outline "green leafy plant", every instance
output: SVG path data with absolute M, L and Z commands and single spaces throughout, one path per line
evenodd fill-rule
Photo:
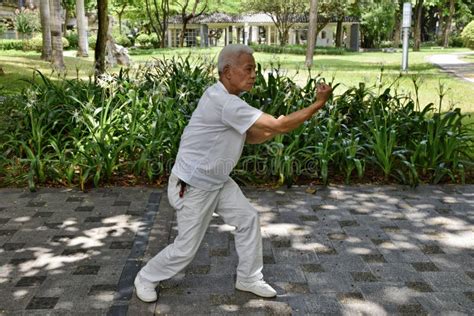
M 461 37 L 463 41 L 465 47 L 472 49 L 474 49 L 474 21 L 471 21 L 470 23 L 465 26 L 461 34 Z

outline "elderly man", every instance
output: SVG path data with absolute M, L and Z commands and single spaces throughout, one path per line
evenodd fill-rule
M 193 259 L 205 234 L 214 212 L 218 213 L 226 223 L 234 227 L 235 245 L 239 260 L 235 286 L 238 290 L 251 292 L 262 297 L 274 297 L 277 293 L 263 278 L 262 242 L 258 212 L 247 200 L 238 185 L 228 176 L 239 160 L 245 142 L 253 144 L 264 142 L 278 134 L 290 132 L 307 120 L 324 105 L 331 93 L 331 88 L 323 83 L 317 90 L 317 100 L 310 106 L 277 119 L 249 105 L 238 96 L 243 92 L 251 90 L 256 80 L 256 67 L 252 49 L 245 45 L 235 44 L 224 47 L 218 57 L 219 81 L 205 91 L 182 136 L 178 153 L 168 184 L 168 198 L 177 215 L 178 234 L 173 243 L 152 258 L 140 271 L 134 281 L 137 296 L 144 302 L 152 302 L 158 299 L 155 289 L 159 282 L 170 278 L 185 268 Z

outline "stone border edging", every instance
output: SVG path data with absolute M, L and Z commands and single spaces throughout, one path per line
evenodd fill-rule
M 149 197 L 145 212 L 142 218 L 142 222 L 135 236 L 134 242 L 128 258 L 122 271 L 120 279 L 118 283 L 117 293 L 115 294 L 113 303 L 106 314 L 115 316 L 120 315 L 127 315 L 129 302 L 132 297 L 134 289 L 133 282 L 136 275 L 140 269 L 142 264 L 142 258 L 145 253 L 146 248 L 148 244 L 149 236 L 155 220 L 156 215 L 158 212 L 161 199 L 161 192 L 152 192 Z

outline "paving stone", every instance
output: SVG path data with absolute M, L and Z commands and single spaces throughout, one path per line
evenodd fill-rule
M 412 315 L 427 315 L 427 312 L 423 309 L 422 305 L 418 304 L 406 304 L 398 306 L 398 312 L 403 315 L 409 314 Z
M 101 267 L 96 265 L 79 265 L 73 273 L 75 275 L 96 275 L 99 271 Z
M 474 280 L 474 271 L 465 271 L 466 275 L 467 275 L 472 279 Z
M 88 250 L 89 249 L 77 248 L 65 248 L 61 254 L 64 256 L 72 256 L 80 254 L 87 254 Z
M 8 221 L 11 219 L 9 218 L 0 218 L 0 225 L 2 225 L 8 223 Z
M 61 228 L 63 224 L 62 222 L 45 222 L 44 225 L 46 227 L 49 229 L 51 229 L 56 230 Z
M 229 249 L 227 248 L 219 248 L 215 249 L 209 249 L 209 256 L 214 257 L 222 257 L 229 256 Z
M 415 262 L 411 264 L 414 268 L 415 270 L 420 272 L 435 271 L 439 271 L 439 268 L 434 264 L 430 262 Z
M 472 290 L 474 287 L 474 283 L 471 279 L 466 277 L 465 274 L 456 272 L 446 272 L 441 271 L 437 272 L 423 272 L 422 274 L 424 279 L 433 286 L 434 289 L 440 291 L 461 291 Z
M 84 197 L 81 197 L 71 196 L 67 198 L 66 201 L 67 202 L 82 202 L 84 199 Z
M 5 243 L 4 245 L 3 243 L 2 249 L 6 251 L 14 251 L 19 250 L 25 247 L 25 243 Z
M 114 206 L 130 206 L 131 202 L 129 201 L 122 201 L 118 200 L 116 201 L 111 205 Z
M 343 292 L 355 292 L 358 288 L 356 284 L 352 279 L 349 273 L 344 271 L 342 272 L 333 272 L 311 273 L 306 273 L 306 277 L 308 281 L 308 285 L 311 293 Z
M 92 285 L 88 293 L 88 295 L 99 295 L 105 293 L 109 294 L 112 293 L 116 292 L 117 288 L 117 285 L 115 284 L 94 284 L 96 285 Z
M 319 221 L 319 220 L 318 216 L 314 215 L 301 215 L 300 214 L 299 219 L 306 222 L 314 222 Z
M 37 212 L 33 217 L 47 218 L 51 217 L 54 213 L 55 212 Z
M 331 240 L 346 240 L 348 238 L 347 234 L 343 232 L 344 233 L 331 233 L 327 234 L 328 238 Z
M 343 255 L 339 254 L 337 255 L 329 256 L 325 256 L 321 258 L 321 264 L 325 270 L 329 272 L 332 271 L 364 271 L 368 272 L 369 268 L 367 264 L 359 257 L 361 256 L 353 255 Z
M 338 293 L 337 295 L 337 299 L 342 303 L 348 303 L 354 301 L 363 301 L 364 299 L 364 298 L 361 292 L 346 292 L 344 293 Z
M 378 281 L 378 278 L 370 272 L 351 272 L 350 274 L 355 282 L 374 282 Z
M 306 272 L 312 273 L 319 272 L 325 272 L 325 270 L 321 264 L 312 264 L 308 263 L 310 264 L 302 264 L 301 266 L 303 271 Z
M 279 287 L 283 289 L 285 295 L 296 293 L 294 294 L 306 294 L 310 293 L 309 287 L 307 283 L 284 282 L 283 282 L 275 282 L 275 287 Z
M 339 225 L 344 228 L 344 227 L 353 226 L 359 226 L 359 223 L 357 221 L 353 220 L 346 220 L 342 221 L 339 221 Z
M 276 239 L 271 241 L 273 247 L 279 248 L 282 247 L 287 247 L 285 248 L 291 247 L 291 240 L 289 239 Z
M 375 245 L 379 246 L 380 245 L 384 245 L 382 244 L 390 243 L 391 245 L 391 240 L 389 239 L 382 239 L 372 238 L 371 240 L 374 244 Z
M 191 264 L 186 270 L 186 274 L 191 274 L 189 275 L 198 274 L 208 274 L 210 270 L 210 265 L 193 265 Z
M 464 292 L 464 295 L 469 299 L 474 302 L 474 291 L 466 291 L 468 292 Z
M 414 280 L 419 278 L 419 273 L 413 267 L 413 266 L 407 263 L 369 263 L 368 265 L 373 273 L 379 278 L 385 282 L 405 282 Z
M 342 307 L 337 300 L 336 296 L 328 296 L 327 293 L 319 293 L 317 294 L 311 294 L 303 295 L 291 296 L 285 299 L 291 307 L 293 312 L 292 315 L 342 315 L 341 311 Z
M 92 216 L 90 217 L 86 217 L 84 221 L 84 223 L 98 223 L 102 222 L 105 218 L 106 217 L 100 216 Z
M 15 287 L 23 287 L 38 286 L 42 284 L 46 279 L 46 276 L 32 276 L 30 277 L 23 277 L 16 283 Z
M 0 230 L 0 237 L 5 236 L 11 236 L 17 232 L 19 230 L 7 229 L 3 229 L 5 230 Z
M 74 209 L 77 212 L 91 212 L 93 211 L 95 207 L 93 206 L 79 206 Z
M 75 235 L 54 235 L 51 239 L 51 241 L 56 243 L 61 242 L 67 242 L 67 241 L 72 239 L 75 238 Z
M 27 310 L 46 309 L 53 309 L 56 305 L 59 299 L 58 297 L 36 297 L 35 295 L 26 308 Z
M 302 271 L 298 266 L 287 264 L 268 264 L 264 265 L 263 272 L 265 279 L 269 282 L 295 282 L 299 283 L 306 282 L 306 278 Z
M 421 251 L 425 254 L 444 254 L 444 251 L 437 245 L 424 245 L 421 247 Z
M 380 228 L 386 232 L 398 232 L 400 231 L 400 227 L 393 225 L 388 226 L 388 225 L 386 226 L 380 226 L 382 227 Z
M 431 293 L 419 293 L 416 299 L 423 307 L 429 314 L 444 315 L 471 315 L 474 307 L 474 303 L 461 292 L 435 292 Z
M 386 261 L 382 254 L 368 254 L 364 255 L 361 255 L 361 257 L 365 262 L 370 263 L 385 263 Z
M 299 264 L 297 263 L 317 262 L 319 259 L 315 252 L 311 250 L 301 250 L 293 248 L 274 248 L 273 253 L 274 263 L 292 263 Z
M 133 243 L 133 241 L 113 241 L 110 246 L 110 249 L 132 249 Z
M 26 207 L 42 207 L 46 205 L 46 202 L 44 201 L 31 201 L 26 204 Z
M 419 292 L 433 292 L 433 290 L 430 285 L 424 282 L 419 281 L 416 281 L 412 282 L 406 282 L 405 285 L 409 288 Z
M 10 259 L 9 263 L 15 266 L 17 266 L 26 262 L 33 261 L 36 259 L 33 257 L 29 257 L 27 258 L 14 258 Z

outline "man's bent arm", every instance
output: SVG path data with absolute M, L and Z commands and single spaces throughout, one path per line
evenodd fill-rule
M 319 109 L 323 107 L 326 101 L 327 100 L 318 100 L 310 106 L 292 113 L 286 116 L 281 116 L 277 119 L 270 115 L 265 113 L 251 126 L 247 132 L 247 137 L 246 142 L 252 144 L 257 144 L 262 143 L 272 138 L 277 135 L 290 132 L 300 126 L 305 121 L 311 118 Z

